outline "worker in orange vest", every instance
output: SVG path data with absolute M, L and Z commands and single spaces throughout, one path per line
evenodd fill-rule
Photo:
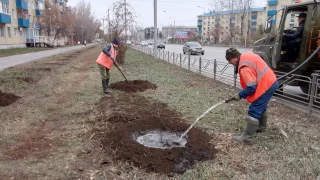
M 114 64 L 120 68 L 120 67 L 116 60 L 118 45 L 119 47 L 119 42 L 117 38 L 115 38 L 112 43 L 107 43 L 107 44 L 103 49 L 98 58 L 96 61 L 99 67 L 102 80 L 103 93 L 108 94 L 110 93 L 110 89 L 108 88 L 109 84 L 110 76 L 109 70 L 110 70 L 113 64 Z
M 247 144 L 252 144 L 252 140 L 254 133 L 259 132 L 265 131 L 267 123 L 267 105 L 269 101 L 279 86 L 276 76 L 273 71 L 260 56 L 255 54 L 251 52 L 241 53 L 235 48 L 229 48 L 226 52 L 226 58 L 229 63 L 235 66 L 235 73 L 240 75 L 240 83 L 243 89 L 233 97 L 225 101 L 226 103 L 234 100 L 238 101 L 242 99 L 246 99 L 251 104 L 249 108 L 246 127 L 242 136 L 234 136 L 232 139 L 239 142 L 243 142 Z

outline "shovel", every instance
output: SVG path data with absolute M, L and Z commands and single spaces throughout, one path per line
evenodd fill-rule
M 129 82 L 124 74 L 121 69 L 119 65 L 116 65 L 117 68 L 121 73 L 124 78 L 129 85 Z

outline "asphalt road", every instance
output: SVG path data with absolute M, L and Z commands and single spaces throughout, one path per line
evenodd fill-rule
M 198 60 L 201 56 L 202 62 L 202 69 L 204 73 L 202 74 L 204 75 L 211 78 L 213 77 L 213 71 L 214 61 L 216 58 L 217 64 L 217 71 L 218 76 L 217 78 L 218 80 L 230 85 L 233 85 L 233 79 L 234 69 L 232 65 L 227 65 L 228 62 L 226 61 L 225 57 L 225 53 L 228 48 L 229 47 L 214 47 L 204 46 L 205 51 L 204 55 L 199 54 L 190 56 L 191 60 L 192 67 L 191 71 L 198 72 L 199 66 Z M 182 54 L 182 59 L 187 58 L 188 54 L 184 55 L 182 49 L 183 45 L 180 45 L 166 44 L 166 48 L 163 50 L 166 54 L 169 50 L 170 53 L 174 52 L 176 54 L 174 55 Z M 295 87 L 286 85 L 284 89 L 284 93 L 288 94 L 297 95 L 303 95 L 305 94 L 301 91 L 300 87 Z M 250 52 L 254 49 L 250 48 L 236 48 L 242 53 L 246 52 Z M 187 65 L 181 65 L 185 68 L 187 68 Z M 152 44 L 149 48 L 153 48 Z M 237 87 L 240 87 L 239 83 Z

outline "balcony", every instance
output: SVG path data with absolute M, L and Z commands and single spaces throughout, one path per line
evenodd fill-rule
M 257 15 L 252 15 L 251 18 L 253 19 L 257 19 Z
M 0 13 L 0 23 L 9 24 L 11 24 L 11 16 L 6 14 Z
M 202 25 L 198 25 L 198 28 L 201 29 L 202 29 Z
M 251 31 L 256 31 L 256 28 L 250 28 Z
M 16 0 L 16 5 L 17 9 L 21 9 L 28 10 L 28 3 L 26 1 L 22 0 Z
M 202 23 L 202 20 L 198 20 L 198 23 Z
M 215 20 L 216 22 L 220 22 L 220 18 L 216 18 Z
M 268 5 L 270 6 L 277 5 L 278 4 L 278 0 L 268 0 Z
M 272 20 L 271 23 L 272 25 L 276 25 L 276 20 Z
M 62 7 L 64 4 L 64 2 L 59 2 L 59 3 Z
M 277 12 L 277 10 L 269 10 L 267 13 L 268 16 L 272 16 L 276 14 Z
M 20 27 L 29 28 L 30 24 L 29 19 L 18 18 L 18 26 Z
M 256 25 L 258 23 L 256 22 L 251 22 L 251 25 Z
M 38 16 L 43 15 L 43 11 L 39 10 L 41 9 L 36 9 L 36 15 Z
M 36 2 L 40 2 L 43 3 L 43 0 L 36 0 Z

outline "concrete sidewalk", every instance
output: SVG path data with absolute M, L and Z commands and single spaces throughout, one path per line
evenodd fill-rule
M 42 51 L 38 52 L 24 54 L 11 56 L 0 58 L 0 71 L 1 71 L 7 68 L 15 66 L 21 64 L 37 60 L 47 57 L 62 53 L 64 53 L 79 49 L 82 49 L 89 46 L 96 45 L 98 44 L 94 43 L 91 43 L 93 44 L 89 44 L 86 46 L 81 46 L 83 45 L 78 46 L 63 48 L 59 48 L 51 50 Z

